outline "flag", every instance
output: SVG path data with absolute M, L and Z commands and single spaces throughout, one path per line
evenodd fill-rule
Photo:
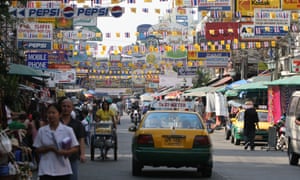
M 73 8 L 76 8 L 77 6 L 77 4 L 71 4 L 72 9 Z
M 193 6 L 198 6 L 199 2 L 198 0 L 191 0 L 192 7 Z
M 27 2 L 27 6 L 25 7 L 30 8 L 34 8 L 35 6 L 35 2 L 30 1 L 32 2 Z
M 54 6 L 53 2 L 47 2 L 46 7 L 49 8 L 53 8 Z
M 186 9 L 181 7 L 178 7 L 177 9 L 177 13 L 182 15 L 185 14 L 186 14 Z
M 107 52 L 107 54 L 111 54 L 109 53 L 114 50 L 114 47 L 112 46 L 110 46 Z
M 292 26 L 292 30 L 293 32 L 297 32 L 298 29 L 296 24 L 293 24 Z
M 148 36 L 148 32 L 144 32 L 144 36 L 147 37 Z
M 261 34 L 261 29 L 258 27 L 255 28 L 255 33 L 257 34 Z
M 214 11 L 214 18 L 219 18 L 219 11 Z
M 111 4 L 118 4 L 119 2 L 119 0 L 111 0 Z
M 223 50 L 223 46 L 219 44 L 218 46 L 218 50 Z
M 264 42 L 264 47 L 269 47 L 269 42 L 267 41 Z
M 280 31 L 280 27 L 279 26 L 275 26 L 274 28 L 274 32 L 279 33 Z
M 183 0 L 175 0 L 176 7 L 177 6 L 183 6 L 184 5 Z
M 129 32 L 125 32 L 125 36 L 126 38 L 130 38 L 130 33 Z
M 172 9 L 166 9 L 166 13 L 170 13 L 168 14 L 172 13 Z
M 130 8 L 130 9 L 132 13 L 136 13 L 136 8 Z
M 236 18 L 241 18 L 241 11 L 240 13 L 239 11 L 235 13 Z
M 188 50 L 191 51 L 195 50 L 194 49 L 194 46 L 191 44 L 188 45 Z
M 148 8 L 142 8 L 142 10 L 144 13 L 148 13 Z
M 167 31 L 163 31 L 163 36 L 165 39 L 168 35 L 168 32 Z
M 102 4 L 102 0 L 94 0 L 94 3 L 97 4 Z
M 69 0 L 61 0 L 62 3 L 67 4 L 71 1 Z
M 129 4 L 133 4 L 137 2 L 134 0 L 127 0 L 128 5 Z
M 249 42 L 248 44 L 248 48 L 253 48 L 254 44 L 253 46 L 253 42 Z
M 219 34 L 224 34 L 224 29 L 219 29 Z

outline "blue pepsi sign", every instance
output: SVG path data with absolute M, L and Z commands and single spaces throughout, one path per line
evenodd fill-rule
M 27 41 L 21 40 L 23 41 L 18 41 L 18 48 L 22 48 L 26 50 L 50 50 L 52 49 L 52 45 L 51 41 Z

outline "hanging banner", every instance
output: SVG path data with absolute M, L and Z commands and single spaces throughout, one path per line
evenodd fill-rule
M 239 37 L 239 32 L 238 34 L 239 28 L 238 23 L 234 22 L 212 22 L 210 23 L 206 23 L 205 29 L 206 33 L 205 34 L 206 40 L 211 41 L 230 40 L 238 39 Z

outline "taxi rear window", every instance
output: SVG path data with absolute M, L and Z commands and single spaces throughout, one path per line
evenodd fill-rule
M 159 112 L 157 113 L 152 113 L 148 114 L 145 118 L 144 122 L 142 125 L 143 128 L 170 128 L 175 127 L 173 128 L 188 129 L 202 129 L 204 128 L 202 123 L 198 116 L 195 114 L 184 113 L 180 113 L 174 112 L 176 113 L 163 112 Z

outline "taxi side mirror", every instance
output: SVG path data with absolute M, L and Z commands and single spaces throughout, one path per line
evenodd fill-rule
M 133 125 L 134 126 L 130 126 L 128 129 L 128 131 L 133 132 L 135 132 L 137 129 L 137 127 Z

